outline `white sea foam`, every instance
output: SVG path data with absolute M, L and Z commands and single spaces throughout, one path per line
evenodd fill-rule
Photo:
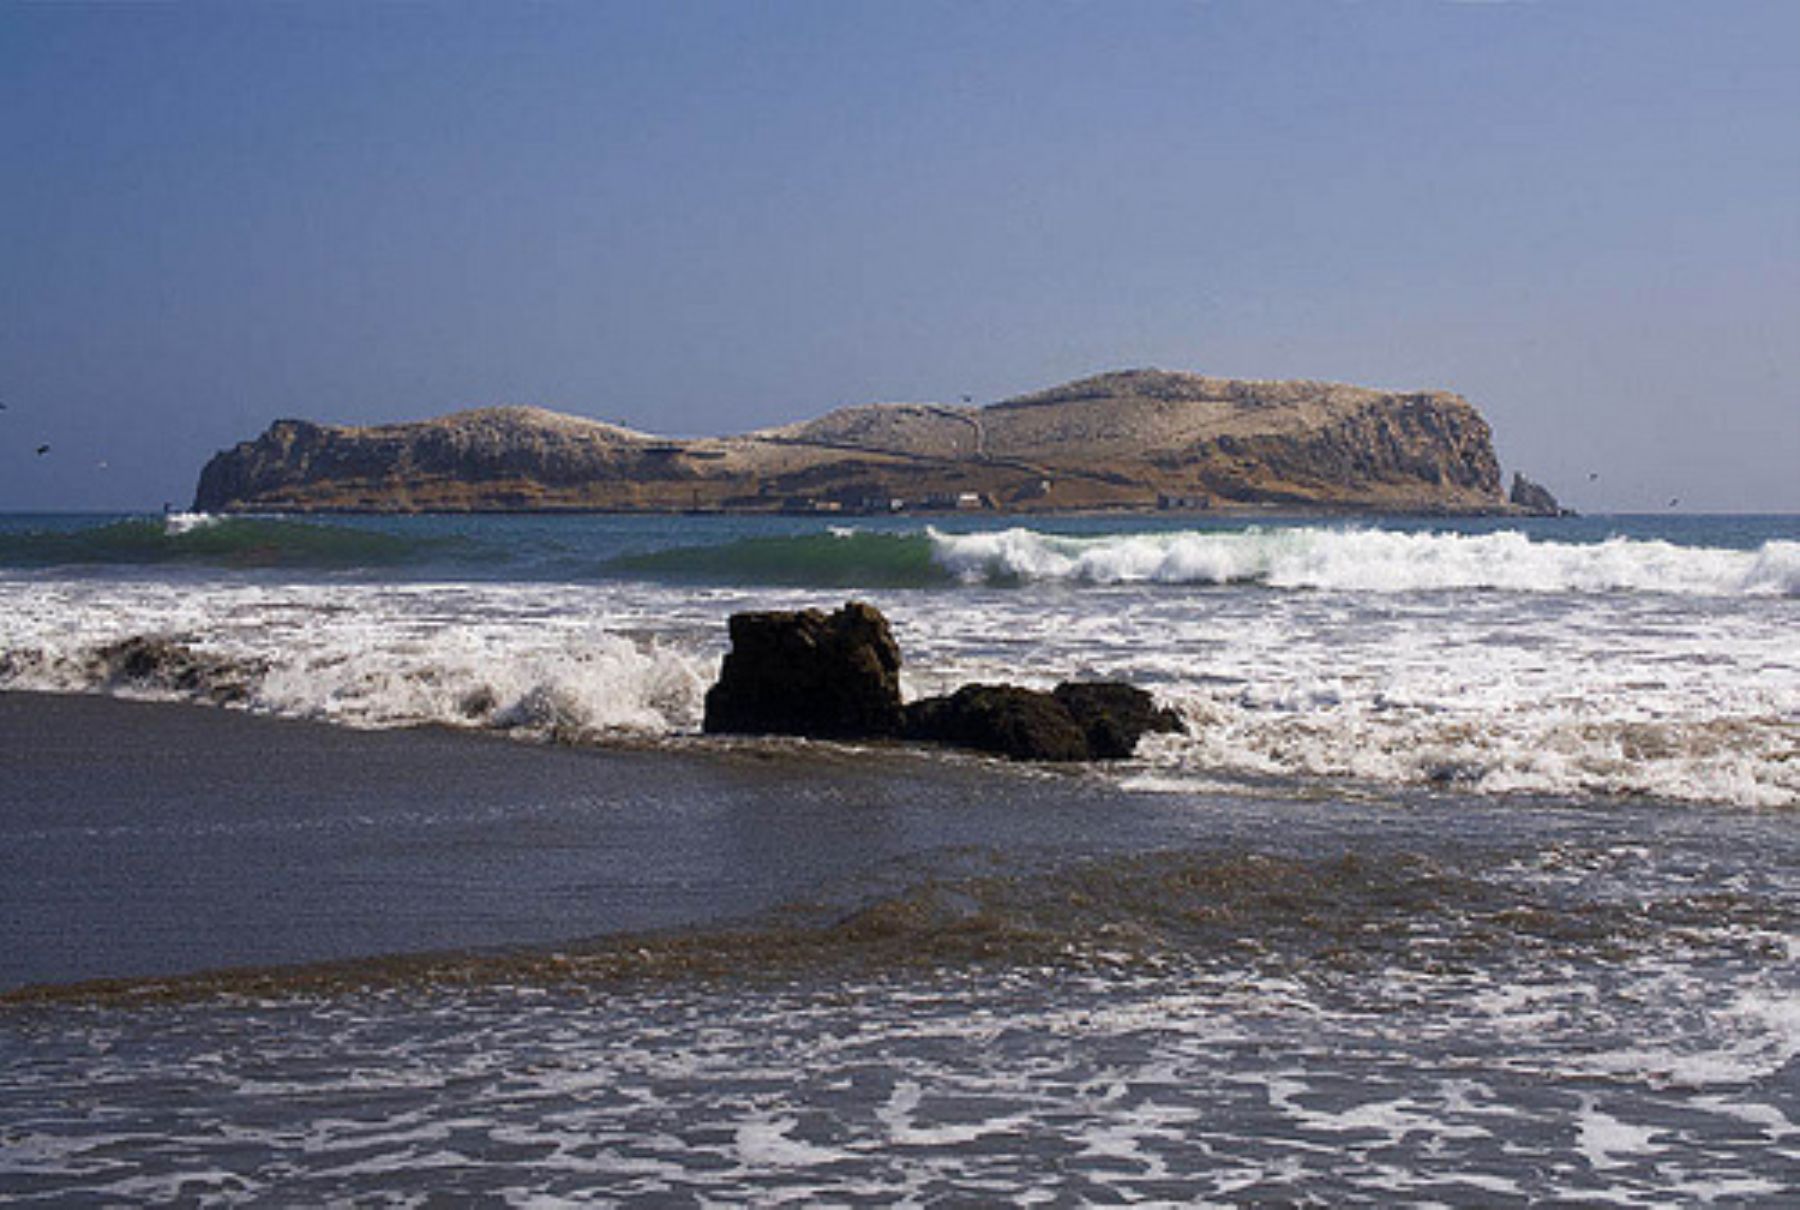
M 1708 596 L 1754 594 L 1800 596 L 1800 542 L 1772 541 L 1753 551 L 1678 546 L 1670 543 L 1619 538 L 1588 544 L 1534 540 L 1517 530 L 1484 534 L 1410 533 L 1373 529 L 1276 528 L 1225 532 L 1143 533 L 1102 537 L 1069 537 L 1016 528 L 975 534 L 931 533 L 936 561 L 965 582 L 1062 580 L 1098 584 L 1157 583 L 1211 585 L 1257 583 L 1280 588 L 1389 593 L 1467 589 L 1544 593 L 1642 592 Z
M 1800 542 L 1773 541 L 1764 544 L 1756 553 L 1756 557 L 1745 577 L 1746 590 L 1790 596 L 1800 596 Z
M 0 582 L 0 601 L 12 606 L 0 628 L 0 687 L 71 692 L 101 689 L 133 697 L 180 698 L 184 690 L 152 681 L 114 682 L 95 654 L 108 644 L 136 635 L 159 636 L 246 671 L 248 709 L 364 728 L 432 723 L 517 730 L 569 740 L 616 731 L 658 735 L 697 728 L 702 693 L 715 674 L 717 654 L 673 636 L 643 632 L 635 612 L 592 611 L 578 589 L 550 588 L 524 595 L 502 587 L 448 585 L 368 586 L 212 584 L 203 591 L 173 583 L 64 582 L 53 585 Z
M 222 518 L 212 514 L 197 512 L 173 512 L 164 515 L 164 525 L 165 533 L 170 536 L 177 536 L 216 525 Z
M 1564 954 L 1528 963 L 1524 973 L 1568 1012 L 1545 1027 L 1481 996 L 1522 973 L 1466 954 L 1451 968 L 1421 959 L 1410 971 L 1420 994 L 1401 1004 L 1353 972 L 1271 979 L 1242 964 L 1083 978 L 1005 967 L 776 988 L 704 981 L 523 1001 L 511 990 L 355 997 L 329 1008 L 180 1007 L 122 1018 L 82 1012 L 33 1038 L 32 1062 L 0 1067 L 0 1162 L 57 1196 L 375 1201 L 479 1166 L 484 1190 L 515 1205 L 578 1200 L 754 1200 L 761 1203 L 1019 1201 L 1026 1185 L 1050 1200 L 1215 1204 L 1273 1201 L 1463 1204 L 1497 1200 L 1640 1204 L 1777 1197 L 1792 1185 L 1791 1085 L 1762 1073 L 1699 1095 L 1632 1071 L 1594 1080 L 1579 1061 L 1586 1048 L 1650 1034 L 1694 1034 L 1694 986 L 1638 977 L 1642 964 L 1604 960 L 1571 969 Z M 1692 978 L 1724 991 L 1780 981 L 1773 971 L 1689 966 Z M 106 1113 L 69 1112 L 70 1088 L 104 1087 Z M 276 1094 L 241 1077 L 270 1069 L 291 1073 L 292 1091 Z
M 790 1136 L 799 1124 L 794 1116 L 778 1117 L 762 1114 L 741 1121 L 736 1128 L 736 1148 L 742 1163 L 750 1168 L 779 1167 L 798 1167 L 827 1164 L 843 1158 L 843 1153 L 827 1148 L 823 1148 Z
M 950 691 L 969 680 L 1009 680 L 1044 686 L 1072 678 L 1120 678 L 1148 687 L 1189 721 L 1189 736 L 1150 738 L 1127 773 L 1138 787 L 1191 793 L 1246 779 L 1274 786 L 1323 779 L 1344 786 L 1439 786 L 1454 792 L 1637 796 L 1761 807 L 1800 807 L 1800 597 L 1786 595 L 1800 543 L 1770 542 L 1757 552 L 1692 552 L 1658 543 L 1535 544 L 1516 534 L 1485 538 L 1323 531 L 1105 539 L 1057 553 L 1043 536 L 1019 530 L 939 540 L 963 552 L 1006 551 L 1009 560 L 1086 558 L 1091 566 L 1196 566 L 1203 554 L 1313 568 L 1318 582 L 1377 584 L 1379 561 L 1350 558 L 1352 549 L 1410 550 L 1414 582 L 1452 582 L 1444 568 L 1492 564 L 1489 587 L 1541 557 L 1631 567 L 1642 583 L 1739 584 L 1738 594 L 1654 592 L 1558 593 L 1473 590 L 1397 593 L 1341 587 L 1302 592 L 1171 592 L 1151 584 L 1109 583 L 1083 591 L 979 586 L 877 593 L 905 654 L 902 682 L 909 697 Z M 163 636 L 247 670 L 248 708 L 371 728 L 434 722 L 580 740 L 620 732 L 657 736 L 693 732 L 725 645 L 725 617 L 736 609 L 820 605 L 818 591 L 631 583 L 322 583 L 212 575 L 169 579 L 0 574 L 0 688 L 181 697 L 179 686 L 111 682 L 94 653 L 131 635 Z
M 1577 1149 L 1592 1167 L 1600 1169 L 1618 1166 L 1659 1150 L 1656 1140 L 1661 1131 L 1624 1122 L 1597 1109 L 1593 1096 L 1584 1096 L 1576 1119 L 1577 1133 Z
M 874 1118 L 885 1128 L 887 1144 L 896 1147 L 938 1147 L 968 1144 L 988 1136 L 1003 1135 L 1016 1130 L 1026 1123 L 1026 1114 L 1012 1114 L 988 1119 L 931 1126 L 920 1125 L 920 1112 L 924 1099 L 924 1089 L 912 1080 L 897 1083 L 887 1103 L 874 1111 Z

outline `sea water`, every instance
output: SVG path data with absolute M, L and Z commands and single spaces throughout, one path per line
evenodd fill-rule
M 130 931 L 134 884 L 194 882 L 220 908 L 219 947 L 15 973 L 10 986 L 111 973 L 140 978 L 105 990 L 13 994 L 0 1015 L 0 1192 L 52 1201 L 568 1201 L 975 1204 L 1013 1202 L 1789 1204 L 1800 1183 L 1800 519 L 1423 520 L 572 517 L 7 519 L 0 526 L 0 688 L 181 701 L 376 733 L 435 723 L 429 743 L 596 760 L 597 798 L 540 771 L 530 793 L 485 790 L 450 757 L 393 756 L 446 774 L 409 795 L 375 776 L 376 748 L 328 772 L 328 802 L 293 795 L 256 814 L 218 794 L 160 820 L 106 818 L 104 801 L 64 828 L 9 760 L 7 845 L 41 888 L 84 879 L 90 924 Z M 1057 772 L 952 755 L 697 735 L 732 610 L 834 604 L 870 600 L 892 619 L 909 696 L 980 679 L 1124 678 L 1149 688 L 1189 724 L 1117 767 Z M 383 918 L 310 966 L 170 983 L 140 976 L 278 960 L 333 903 L 339 919 Z M 198 662 L 127 667 L 107 650 L 132 637 L 176 643 Z M 10 938 L 40 936 L 52 923 L 18 889 L 2 892 Z M 313 881 L 208 860 L 272 847 Z M 410 940 L 407 910 L 450 931 Z M 431 948 L 430 960 L 344 961 Z
M 134 635 L 170 639 L 244 669 L 245 709 L 371 728 L 433 723 L 586 741 L 692 736 L 725 645 L 725 616 L 737 609 L 824 606 L 863 596 L 887 613 L 904 653 L 903 682 L 910 696 L 998 678 L 1045 686 L 1063 678 L 1116 677 L 1145 685 L 1190 721 L 1189 737 L 1147 744 L 1137 783 L 1183 789 L 1218 779 L 1391 786 L 1454 785 L 1473 793 L 1575 794 L 1783 808 L 1800 805 L 1800 518 L 1706 517 L 1252 524 L 1141 517 L 1032 522 L 690 517 L 513 517 L 304 520 L 177 515 L 169 519 L 9 518 L 0 527 L 0 687 L 182 697 L 182 686 L 122 678 L 95 653 Z

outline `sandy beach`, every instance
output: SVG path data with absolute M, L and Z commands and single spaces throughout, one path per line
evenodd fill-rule
M 573 748 L 430 728 L 364 731 L 195 706 L 84 696 L 0 693 L 1 920 L 0 991 L 25 984 L 154 975 L 410 952 L 544 944 L 618 933 L 722 923 L 798 899 L 834 896 L 853 907 L 861 879 L 878 886 L 906 857 L 969 844 L 1100 850 L 1123 821 L 1134 844 L 1172 836 L 1166 805 L 1076 774 L 1025 775 L 975 759 L 945 759 L 914 751 L 694 742 L 632 748 Z M 1032 815 L 1013 810 L 1029 796 Z

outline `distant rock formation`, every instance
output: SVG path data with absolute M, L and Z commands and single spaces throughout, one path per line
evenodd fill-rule
M 899 686 L 900 653 L 884 616 L 871 605 L 853 601 L 829 616 L 819 610 L 748 612 L 730 616 L 731 645 L 718 681 L 706 695 L 703 728 L 708 733 L 786 735 L 844 740 L 898 738 L 970 748 L 1022 760 L 1075 761 L 1128 758 L 1144 733 L 1180 731 L 1182 723 L 1172 711 L 1156 707 L 1148 692 L 1117 682 L 1063 683 L 1050 693 L 1008 685 L 969 685 L 948 696 L 927 698 L 903 707 Z
M 1509 496 L 1509 502 L 1517 511 L 1534 516 L 1566 516 L 1568 511 L 1562 508 L 1554 495 L 1545 487 L 1528 479 L 1521 473 L 1515 471 Z
M 979 508 L 1027 512 L 1078 509 L 1278 506 L 1392 511 L 1509 512 L 1487 423 L 1461 396 L 1435 391 L 1395 393 L 1311 381 L 1251 382 L 1148 369 L 1101 375 L 984 407 L 931 404 L 882 404 L 845 408 L 808 422 L 729 438 L 670 439 L 527 406 L 481 409 L 415 423 L 352 428 L 281 419 L 260 437 L 214 456 L 201 473 L 193 507 L 203 511 L 472 511 L 539 510 L 872 511 Z

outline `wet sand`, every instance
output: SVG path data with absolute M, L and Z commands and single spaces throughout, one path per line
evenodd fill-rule
M 1144 793 L 1096 770 L 1051 772 L 903 751 L 681 741 L 651 750 L 571 750 L 443 731 L 362 733 L 190 707 L 0 696 L 0 1200 L 328 1204 L 417 1200 L 434 1189 L 498 1201 L 992 1202 L 1041 1188 L 1068 1202 L 1790 1204 L 1800 1183 L 1795 1031 L 1796 843 L 1789 814 L 1432 794 L 1395 799 L 1280 782 L 1264 793 Z M 216 974 L 36 990 L 47 981 L 220 969 Z
M 1102 848 L 1127 796 L 1091 776 L 1025 776 L 979 761 L 813 746 L 738 748 L 698 741 L 650 750 L 556 748 L 443 730 L 364 732 L 214 709 L 83 696 L 0 694 L 0 987 L 478 947 L 536 945 L 622 932 L 715 923 L 822 893 L 854 903 L 860 886 L 908 855 L 989 843 Z M 1162 808 L 1147 802 L 1136 813 L 1152 825 Z
M 209 708 L 75 696 L 2 694 L 0 718 L 0 997 L 34 986 L 237 972 L 188 982 L 192 991 L 250 989 L 273 966 L 276 983 L 557 980 L 718 968 L 748 971 L 852 947 L 881 962 L 983 953 L 992 945 L 1023 959 L 1069 948 L 1220 953 L 1250 938 L 1298 956 L 1341 945 L 1337 921 L 1401 936 L 1422 918 L 1514 911 L 1558 934 L 1612 930 L 1583 891 L 1567 905 L 1507 873 L 1568 852 L 1663 852 L 1683 897 L 1696 868 L 1708 892 L 1739 885 L 1743 856 L 1791 849 L 1781 816 L 1433 794 L 1404 797 L 1316 793 L 1301 784 L 1164 794 L 1128 788 L 1130 769 L 1042 769 L 918 749 L 682 739 L 642 747 L 560 747 L 445 729 L 359 731 Z M 1744 910 L 1779 930 L 1787 907 L 1757 898 Z

